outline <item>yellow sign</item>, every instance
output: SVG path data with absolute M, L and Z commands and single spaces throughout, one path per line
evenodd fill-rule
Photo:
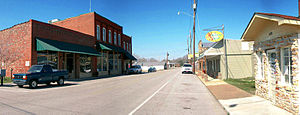
M 188 54 L 188 59 L 192 59 L 193 58 L 193 54 Z M 195 56 L 196 58 L 199 57 L 199 53 L 195 53 Z
M 208 41 L 215 42 L 217 42 L 223 39 L 224 36 L 221 32 L 217 31 L 210 31 L 212 32 L 208 32 L 205 37 Z

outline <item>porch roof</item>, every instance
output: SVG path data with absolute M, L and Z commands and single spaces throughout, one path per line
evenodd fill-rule
M 101 50 L 106 50 L 119 52 L 120 53 L 124 53 L 124 56 L 128 59 L 133 60 L 137 60 L 134 56 L 127 51 L 119 47 L 107 44 L 103 43 L 99 43 Z M 103 49 L 102 48 L 103 46 Z
M 254 13 L 244 32 L 242 35 L 241 39 L 244 41 L 254 41 L 258 33 L 263 31 L 266 26 L 272 23 L 276 23 L 279 25 L 277 26 L 285 24 L 295 25 L 299 26 L 300 24 L 300 18 L 291 16 L 284 15 L 271 13 Z

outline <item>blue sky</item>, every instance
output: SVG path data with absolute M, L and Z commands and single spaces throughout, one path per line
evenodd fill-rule
M 138 55 L 143 57 L 150 58 L 152 57 L 161 60 L 165 58 L 167 51 L 170 55 L 170 59 L 181 57 L 186 54 L 187 44 L 187 39 L 189 32 L 192 28 L 192 17 L 185 15 L 177 15 L 177 11 L 183 11 L 192 14 L 192 0 L 92 0 L 92 10 L 105 17 L 115 22 L 123 27 L 123 32 L 128 35 L 133 37 L 133 52 Z M 230 39 L 240 39 L 241 36 L 250 20 L 254 12 L 276 13 L 293 16 L 298 16 L 298 0 L 198 0 L 197 18 L 196 25 L 196 45 L 201 39 L 207 42 L 204 37 L 207 32 L 201 31 L 204 29 L 225 24 L 225 38 Z M 13 25 L 33 19 L 45 22 L 54 18 L 63 19 L 76 16 L 89 12 L 89 5 L 90 0 L 1 0 L 0 9 L 1 16 L 0 19 L 0 30 L 13 26 Z

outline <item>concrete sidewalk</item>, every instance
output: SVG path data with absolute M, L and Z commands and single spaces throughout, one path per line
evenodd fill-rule
M 290 115 L 292 114 L 282 109 L 277 107 L 274 105 L 269 101 L 257 96 L 249 94 L 249 93 L 236 87 L 225 82 L 221 80 L 217 79 L 207 78 L 209 79 L 205 82 L 200 76 L 198 76 L 201 81 L 205 84 L 210 91 L 222 105 L 230 114 L 231 115 Z

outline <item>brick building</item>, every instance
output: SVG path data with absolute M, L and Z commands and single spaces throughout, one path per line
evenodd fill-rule
M 16 73 L 25 72 L 29 69 L 31 65 L 40 64 L 49 64 L 54 68 L 68 70 L 71 78 L 76 78 L 96 76 L 123 74 L 131 63 L 131 61 L 136 59 L 131 55 L 132 51 L 131 39 L 132 38 L 122 33 L 122 27 L 103 17 L 93 12 L 49 24 L 33 20 L 28 21 L 0 31 L 0 44 L 2 53 L 0 53 L 1 67 L 7 69 L 7 75 L 10 75 L 10 70 L 13 69 L 11 73 Z

